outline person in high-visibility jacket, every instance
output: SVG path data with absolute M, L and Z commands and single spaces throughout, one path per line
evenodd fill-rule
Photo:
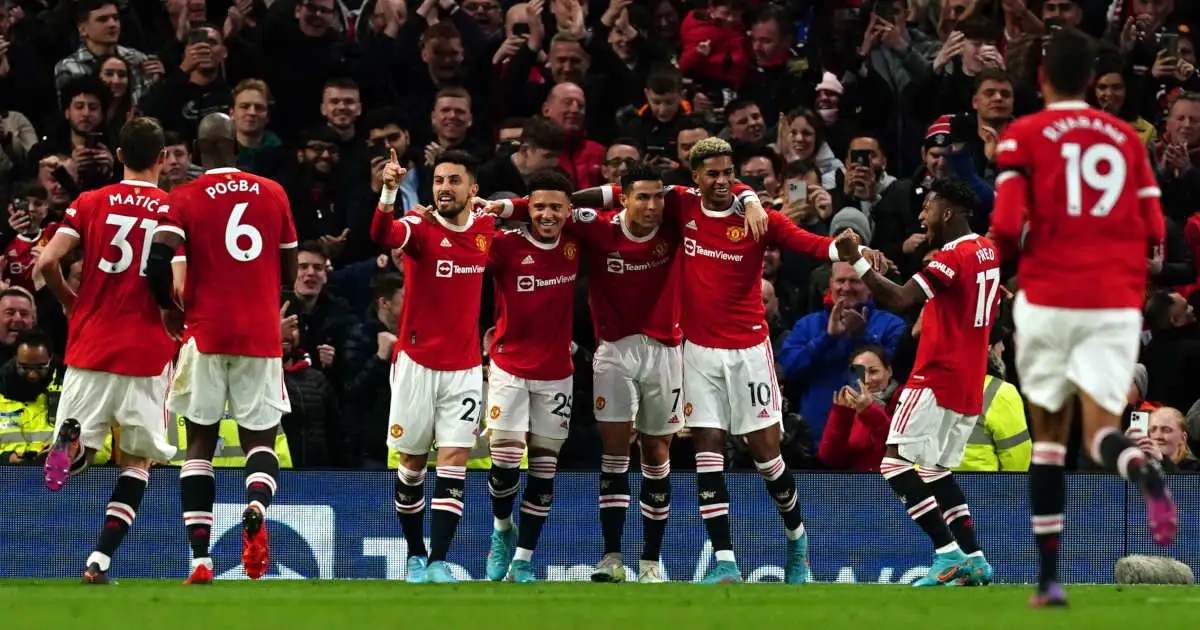
M 55 420 L 54 413 L 61 388 L 60 372 L 56 372 L 43 392 L 28 401 L 18 400 L 26 397 L 11 391 L 13 398 L 8 398 L 0 389 L 0 465 L 42 465 L 53 436 Z M 110 462 L 112 451 L 112 434 L 106 440 L 104 448 L 96 453 L 93 465 L 102 465 Z
M 219 423 L 217 446 L 212 461 L 213 467 L 243 467 L 245 463 L 245 453 L 241 447 L 237 422 L 226 410 Z M 168 441 L 178 447 L 176 458 L 171 461 L 170 465 L 181 466 L 187 458 L 187 435 L 185 418 L 181 415 L 177 415 L 168 428 Z M 280 468 L 292 468 L 292 462 L 286 436 L 280 423 L 275 442 L 275 452 L 278 457 Z
M 1003 342 L 997 341 L 989 350 L 988 372 L 983 382 L 984 396 L 982 411 L 968 442 L 963 459 L 956 472 L 1027 472 L 1030 466 L 1032 446 L 1022 398 L 1016 387 L 996 375 L 1004 373 L 1004 365 L 1000 356 L 1003 351 Z

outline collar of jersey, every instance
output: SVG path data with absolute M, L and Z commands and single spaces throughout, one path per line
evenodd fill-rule
M 136 186 L 140 186 L 153 188 L 157 188 L 156 184 L 151 183 L 139 180 L 122 180 L 120 183 L 124 185 Z
M 554 243 L 545 243 L 534 238 L 529 227 L 523 224 L 520 228 L 522 235 L 531 243 L 540 249 L 547 250 L 552 250 L 558 246 L 560 241 L 561 237 L 555 239 Z
M 660 226 L 657 226 L 647 235 L 643 237 L 636 236 L 628 229 L 628 225 L 625 219 L 627 211 L 623 210 L 617 215 L 620 227 L 625 237 L 636 243 L 644 243 L 649 241 L 655 237 Z
M 727 217 L 734 213 L 737 203 L 739 203 L 739 198 L 735 193 L 729 207 L 723 211 L 718 211 L 707 208 L 702 201 L 700 205 L 702 212 L 707 216 L 717 218 Z
M 449 222 L 441 216 L 438 212 L 434 211 L 432 215 L 441 225 L 454 232 L 465 232 L 472 226 L 474 218 L 474 213 L 472 212 L 468 214 L 468 220 L 465 225 L 459 226 Z
M 1051 110 L 1076 110 L 1087 109 L 1090 107 L 1085 101 L 1072 100 L 1070 101 L 1063 101 L 1046 105 L 1046 109 Z
M 972 232 L 958 238 L 944 245 L 942 249 L 945 250 L 951 250 L 958 244 L 966 241 L 971 240 L 978 238 L 977 234 Z
M 236 173 L 241 171 L 237 168 L 231 167 L 221 167 L 212 169 L 206 171 L 205 174 L 223 174 Z

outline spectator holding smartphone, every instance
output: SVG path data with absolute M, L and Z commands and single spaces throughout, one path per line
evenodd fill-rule
M 851 356 L 850 365 L 855 383 L 844 386 L 834 394 L 833 403 L 818 450 L 818 457 L 825 466 L 834 469 L 860 472 L 877 471 L 883 455 L 891 417 L 898 400 L 898 383 L 894 380 L 889 355 L 882 347 L 871 345 L 858 348 Z

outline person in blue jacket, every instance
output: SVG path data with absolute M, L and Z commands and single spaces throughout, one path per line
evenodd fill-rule
M 906 326 L 898 315 L 876 309 L 868 288 L 847 263 L 834 263 L 830 280 L 830 290 L 823 310 L 811 313 L 799 319 L 780 350 L 777 362 L 783 373 L 785 381 L 796 386 L 800 414 L 812 430 L 812 439 L 819 444 L 831 407 L 834 393 L 847 384 L 856 385 L 855 379 L 851 378 L 849 359 L 855 349 L 867 345 L 878 345 L 893 354 Z

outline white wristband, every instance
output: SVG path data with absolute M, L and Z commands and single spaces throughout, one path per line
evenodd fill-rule
M 390 189 L 385 186 L 382 188 L 379 201 L 380 205 L 394 205 L 397 195 L 398 189 Z
M 861 258 L 852 265 L 854 270 L 860 278 L 864 277 L 868 272 L 872 270 L 872 264 L 865 258 Z

